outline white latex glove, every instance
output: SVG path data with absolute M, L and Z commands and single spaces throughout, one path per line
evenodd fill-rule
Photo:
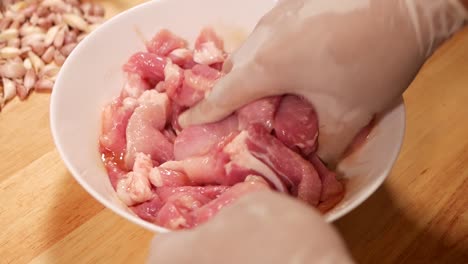
M 171 233 L 157 235 L 152 244 L 148 263 L 161 264 L 165 263 L 178 264 L 184 264 L 188 263 L 197 264 L 221 263 L 226 264 L 258 264 L 262 263 L 275 264 L 326 264 L 330 263 L 349 264 L 354 263 L 348 253 L 342 241 L 332 226 L 327 224 L 315 209 L 297 200 L 275 192 L 259 192 L 244 197 L 235 203 L 226 207 L 208 223 L 189 231 L 179 231 Z
M 386 110 L 407 88 L 427 58 L 439 44 L 460 28 L 467 17 L 467 12 L 458 0 L 283 0 L 263 17 L 245 43 L 232 55 L 224 69 L 231 72 L 218 82 L 209 96 L 190 111 L 183 114 L 179 120 L 182 126 L 216 121 L 226 116 L 243 105 L 262 97 L 289 93 L 302 95 L 314 105 L 319 119 L 319 156 L 328 163 L 335 163 L 359 131 L 368 124 L 373 116 Z

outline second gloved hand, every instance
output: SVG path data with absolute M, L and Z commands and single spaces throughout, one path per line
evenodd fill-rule
M 195 229 L 156 235 L 152 245 L 148 263 L 154 264 L 167 263 L 176 264 L 195 263 L 220 263 L 227 264 L 232 263 L 255 264 L 259 263 L 278 264 L 334 263 L 347 264 L 352 264 L 353 262 L 342 241 L 333 227 L 324 221 L 322 216 L 318 211 L 299 201 L 285 195 L 269 191 L 250 194 L 225 208 L 209 222 L 200 226 Z

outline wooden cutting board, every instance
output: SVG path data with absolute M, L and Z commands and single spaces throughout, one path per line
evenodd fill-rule
M 431 58 L 405 95 L 407 110 L 407 128 L 405 142 L 399 159 L 390 177 L 374 195 L 358 208 L 335 223 L 358 263 L 468 263 L 468 103 L 468 27 L 447 43 Z M 60 159 L 52 141 L 49 126 L 49 94 L 33 94 L 26 102 L 12 101 L 0 114 L 0 263 L 144 263 L 152 234 L 128 222 L 105 208 L 87 194 L 74 180 Z M 143 1 L 102 0 L 109 17 Z

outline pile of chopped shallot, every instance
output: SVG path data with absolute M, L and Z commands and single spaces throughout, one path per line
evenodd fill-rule
M 27 0 L 19 1 L 3 0 L 0 16 L 0 110 L 17 95 L 20 100 L 25 100 L 32 91 L 43 92 L 51 91 L 56 77 L 61 67 L 66 59 L 79 42 L 104 21 L 104 10 L 102 6 L 77 0 Z

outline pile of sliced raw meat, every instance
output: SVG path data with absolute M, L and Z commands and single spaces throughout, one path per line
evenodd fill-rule
M 192 228 L 208 220 L 224 207 L 245 194 L 262 190 L 273 190 L 290 194 L 325 212 L 336 205 L 343 197 L 344 187 L 336 178 L 336 174 L 326 168 L 316 155 L 318 129 L 317 118 L 312 106 L 301 98 L 290 95 L 265 98 L 245 106 L 234 114 L 219 122 L 180 129 L 177 120 L 180 114 L 204 98 L 223 74 L 220 70 L 227 55 L 223 48 L 223 42 L 211 29 L 204 29 L 196 41 L 194 50 L 189 49 L 185 41 L 166 30 L 160 31 L 147 45 L 147 51 L 134 54 L 123 67 L 126 79 L 121 95 L 105 107 L 102 118 L 102 133 L 100 139 L 100 149 L 110 180 L 120 199 L 144 220 L 172 229 Z

